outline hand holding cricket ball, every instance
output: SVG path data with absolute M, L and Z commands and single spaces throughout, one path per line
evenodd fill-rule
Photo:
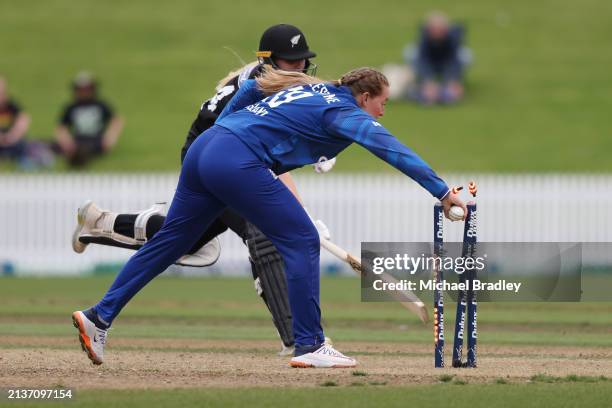
M 452 206 L 449 211 L 449 216 L 448 218 L 452 221 L 459 221 L 464 219 L 465 217 L 465 213 L 462 207 L 456 206 Z
M 452 221 L 456 221 L 465 220 L 465 216 L 467 213 L 467 209 L 466 205 L 459 197 L 458 192 L 463 189 L 462 185 L 457 187 L 453 187 L 449 193 L 444 197 L 441 202 L 443 206 L 445 217 Z

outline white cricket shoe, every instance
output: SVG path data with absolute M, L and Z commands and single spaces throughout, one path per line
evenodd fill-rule
M 83 235 L 91 234 L 91 230 L 96 229 L 96 222 L 107 212 L 98 208 L 93 201 L 88 200 L 79 207 L 77 213 L 77 225 L 73 233 L 72 240 L 72 244 L 73 250 L 77 253 L 83 253 L 88 244 L 87 243 L 83 243 L 78 239 Z
M 291 359 L 289 364 L 291 367 L 302 368 L 351 368 L 357 366 L 357 362 L 355 359 L 346 356 L 334 349 L 331 345 L 324 343 L 320 348 L 313 352 L 302 355 Z
M 92 321 L 88 319 L 82 311 L 77 311 L 72 314 L 73 326 L 79 330 L 79 339 L 82 349 L 87 353 L 90 360 L 96 365 L 102 364 L 104 360 L 104 348 L 108 330 L 99 329 Z
M 219 259 L 221 251 L 221 246 L 219 238 L 215 237 L 195 252 L 196 253 L 184 255 L 175 262 L 175 264 L 183 266 L 200 267 L 204 267 L 212 265 Z

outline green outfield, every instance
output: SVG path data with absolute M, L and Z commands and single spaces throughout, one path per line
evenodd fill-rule
M 532 384 L 521 386 L 498 384 L 476 385 L 438 385 L 402 388 L 378 386 L 367 388 L 360 386 L 338 389 L 318 389 L 315 394 L 310 390 L 285 390 L 281 393 L 268 389 L 254 389 L 230 391 L 223 389 L 201 390 L 178 390 L 162 391 L 158 390 L 136 391 L 103 391 L 76 393 L 76 403 L 67 403 L 71 407 L 99 407 L 102 400 L 106 408 L 124 408 L 128 399 L 132 407 L 174 407 L 178 406 L 223 407 L 269 407 L 273 406 L 286 407 L 370 407 L 374 406 L 395 407 L 417 406 L 422 407 L 448 406 L 482 408 L 491 407 L 491 401 L 496 401 L 495 407 L 538 407 L 572 408 L 579 406 L 605 406 L 609 401 L 607 397 L 612 390 L 612 382 L 602 384 L 573 383 L 562 388 L 557 384 Z M 18 405 L 21 407 L 48 406 L 48 401 L 40 404 L 26 403 Z M 9 402 L 8 407 L 16 404 Z
M 494 398 L 500 406 L 602 406 L 612 390 L 612 303 L 481 303 L 479 309 L 479 368 L 474 370 L 433 370 L 432 329 L 394 303 L 360 303 L 358 279 L 346 278 L 323 278 L 321 295 L 325 330 L 340 350 L 355 356 L 361 363 L 357 370 L 299 370 L 286 368 L 286 360 L 274 355 L 279 343 L 268 314 L 254 292 L 251 279 L 207 278 L 162 278 L 154 280 L 128 306 L 110 331 L 108 352 L 110 361 L 98 369 L 90 365 L 80 351 L 70 320 L 71 311 L 89 306 L 101 296 L 112 280 L 108 277 L 84 278 L 0 278 L 0 365 L 0 388 L 39 386 L 77 388 L 77 406 L 126 406 L 128 400 L 132 406 L 234 406 L 247 404 L 257 406 L 372 406 L 405 406 L 407 400 L 421 407 L 452 403 L 458 407 L 485 407 Z M 452 339 L 454 303 L 447 301 L 447 343 Z
M 258 340 L 274 338 L 275 333 L 269 322 L 269 314 L 254 292 L 251 280 L 239 278 L 164 278 L 150 283 L 125 310 L 122 318 L 139 324 L 116 325 L 112 336 L 161 337 Z M 485 344 L 525 344 L 612 347 L 612 309 L 612 304 L 603 302 L 581 303 L 483 303 L 479 311 L 479 324 L 483 329 L 480 335 Z M 0 280 L 0 334 L 59 336 L 66 332 L 63 319 L 76 309 L 86 307 L 102 296 L 112 281 L 110 278 L 8 278 Z M 324 278 L 322 284 L 321 300 L 327 334 L 348 341 L 427 342 L 431 336 L 431 327 L 420 323 L 418 318 L 392 302 L 360 302 L 359 280 L 351 278 Z
M 419 20 L 432 8 L 442 9 L 468 25 L 468 43 L 476 55 L 473 67 L 469 70 L 467 100 L 459 107 L 426 109 L 403 103 L 391 103 L 382 122 L 429 161 L 437 170 L 452 171 L 522 172 L 531 171 L 612 171 L 612 163 L 607 156 L 612 147 L 609 122 L 612 54 L 610 50 L 612 3 L 599 0 L 492 1 L 480 0 L 459 3 L 448 0 L 433 3 L 424 1 L 307 1 L 209 2 L 190 0 L 175 2 L 154 1 L 34 0 L 18 3 L 0 2 L 0 36 L 3 40 L 0 73 L 8 78 L 13 94 L 32 115 L 32 137 L 50 137 L 61 107 L 68 99 L 68 82 L 79 69 L 90 69 L 100 77 L 104 94 L 127 120 L 126 130 L 115 153 L 93 165 L 95 171 L 177 170 L 179 151 L 188 128 L 203 100 L 210 97 L 216 81 L 241 64 L 228 48 L 250 61 L 263 29 L 278 22 L 290 22 L 303 28 L 313 49 L 318 52 L 319 75 L 332 79 L 355 66 L 380 66 L 388 62 L 400 62 L 403 45 L 414 40 Z M 345 171 L 383 171 L 389 168 L 359 147 L 352 147 L 342 156 L 336 168 Z M 11 168 L 3 163 L 0 170 Z

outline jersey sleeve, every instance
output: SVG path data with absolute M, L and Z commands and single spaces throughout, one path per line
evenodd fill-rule
M 440 178 L 430 166 L 413 151 L 402 143 L 369 115 L 359 109 L 350 107 L 341 107 L 329 111 L 325 116 L 327 131 L 334 136 L 354 141 L 417 182 L 433 196 L 441 200 L 448 194 L 449 189 L 445 182 Z
M 264 98 L 263 94 L 258 88 L 255 80 L 250 79 L 244 82 L 238 91 L 231 100 L 225 107 L 217 119 L 218 122 L 228 115 L 242 109 L 259 101 Z

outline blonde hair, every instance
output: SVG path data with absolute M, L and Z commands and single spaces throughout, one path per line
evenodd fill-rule
M 261 76 L 256 79 L 257 85 L 259 90 L 266 95 L 270 95 L 292 86 L 301 85 L 316 84 L 325 82 L 330 83 L 335 86 L 343 85 L 349 87 L 353 96 L 368 92 L 373 96 L 377 96 L 381 94 L 384 87 L 389 85 L 387 78 L 380 72 L 372 68 L 365 67 L 352 70 L 342 76 L 339 80 L 333 81 L 326 81 L 316 77 L 307 75 L 301 72 L 287 71 L 274 69 L 270 66 L 266 65 Z
M 296 71 L 288 71 L 276 69 L 269 65 L 265 65 L 261 76 L 256 79 L 258 89 L 266 95 L 270 95 L 292 86 L 301 85 L 316 84 L 328 81 Z
M 232 71 L 227 74 L 224 78 L 219 81 L 216 87 L 216 90 L 219 91 L 232 79 L 237 76 L 243 71 L 246 69 L 251 68 L 255 66 L 259 63 L 258 61 L 254 61 L 247 64 L 242 67 Z

